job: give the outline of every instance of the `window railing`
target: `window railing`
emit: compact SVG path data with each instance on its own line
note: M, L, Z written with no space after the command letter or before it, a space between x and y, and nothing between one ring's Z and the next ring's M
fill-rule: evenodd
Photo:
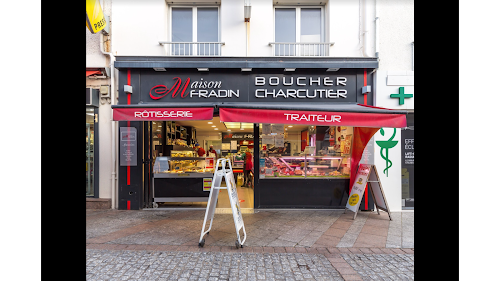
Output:
M272 53L276 56L329 56L329 47L334 45L334 42L305 43L285 42L270 42L269 45L272 46Z
M164 46L167 55L176 56L221 56L221 46L225 44L224 42L171 42L159 41L160 45Z

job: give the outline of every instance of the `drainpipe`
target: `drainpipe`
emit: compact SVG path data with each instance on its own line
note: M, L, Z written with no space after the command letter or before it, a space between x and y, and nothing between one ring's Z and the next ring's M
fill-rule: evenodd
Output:
M379 58L379 28L380 30L379 22L378 11L377 0L375 0L374 4L375 6L375 57Z
M111 116L111 146L112 144L111 153L111 157L113 170L111 176L111 197L112 201L111 204L113 209L117 209L117 202L116 185L117 175L116 170L117 172L116 165L116 146L115 142L116 132L116 126L115 128L116 123ZM114 65L115 58L112 52L105 52L104 47L103 38L104 36L101 32L100 41L100 51L105 55L109 56L110 60L110 93L111 105L115 105L115 91L114 74L115 70ZM111 32L111 26L110 29Z
M368 41L366 38L366 36L368 32L368 22L369 22L367 14L367 7L366 0L362 0L362 22L363 20L362 29L363 27L362 34L361 34L363 38L362 49L362 53L364 57L369 57L369 55L367 53L368 46Z

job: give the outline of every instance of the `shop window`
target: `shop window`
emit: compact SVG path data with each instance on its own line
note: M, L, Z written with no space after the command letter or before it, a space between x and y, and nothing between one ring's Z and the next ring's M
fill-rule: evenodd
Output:
M260 179L286 178L328 178L349 179L350 173L350 160L352 147L353 127L285 125L281 124L260 124L259 163L260 175Z
M94 108L88 106L86 109L86 196L94 196Z
M171 19L171 32L172 36L171 55L186 56L198 55L201 56L219 56L221 43L219 41L219 7L173 7Z
M274 56L324 56L328 54L328 50L329 44L324 42L324 27L323 11L322 7L288 7L284 8L280 7L275 7L275 29Z

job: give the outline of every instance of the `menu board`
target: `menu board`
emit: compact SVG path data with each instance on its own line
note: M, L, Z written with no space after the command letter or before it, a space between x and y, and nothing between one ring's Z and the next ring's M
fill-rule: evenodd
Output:
M271 124L262 124L262 134L267 135L271 134Z
M276 135L275 137L274 135L275 145L277 147L284 147L284 135Z

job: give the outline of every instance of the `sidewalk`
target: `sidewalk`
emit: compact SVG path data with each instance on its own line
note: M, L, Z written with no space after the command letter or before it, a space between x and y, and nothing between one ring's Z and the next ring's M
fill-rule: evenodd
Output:
M87 210L87 229L86 233L87 255L87 280L100 280L104 276L118 280L191 280L280 280L292 280L413 280L413 212L391 212L393 220L389 221L388 214L383 212L379 215L375 212L359 212L355 221L351 211L343 215L344 210L257 210L252 214L243 214L247 238L243 248L235 249L236 234L231 214L215 214L211 233L205 236L205 245L202 249L198 246L205 210L162 210L158 209L137 211L111 210ZM140 260L151 260L150 267L161 257L176 263L156 272L158 276L137 277L141 267L131 267L124 271L116 265L124 257ZM241 261L233 265L232 276L229 270L221 270L221 259L231 261L235 259ZM220 268L218 273L204 274L203 265ZM249 269L249 262L263 261L264 267ZM244 279L240 277L242 260L246 261ZM328 264L322 267L322 273L317 270L319 264ZM107 261L103 264L94 262L99 259ZM266 268L270 263L273 268ZM146 274L144 269L140 276Z

